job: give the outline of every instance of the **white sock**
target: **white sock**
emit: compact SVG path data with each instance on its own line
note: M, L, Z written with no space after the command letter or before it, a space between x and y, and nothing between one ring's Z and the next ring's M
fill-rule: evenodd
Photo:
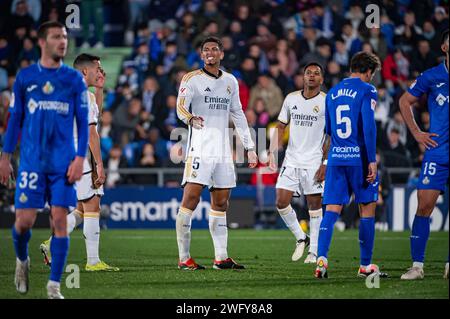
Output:
M306 235L301 228L299 223L297 217L296 213L291 206L292 205L288 205L286 208L280 209L277 208L278 212L288 228L289 228L294 235L297 241L301 239L305 239Z
M99 212L85 212L84 214L83 235L84 233L87 255L87 261L89 265L94 265L100 262L99 255L99 242L100 232L99 219L100 215Z
M413 262L413 267L417 267L423 269L424 263L420 262Z
M318 240L320 225L322 220L323 212L321 207L320 209L316 210L309 210L310 220L310 245L309 252L314 254L317 255L318 244Z
M190 252L189 254L190 249L191 233L191 220L193 211L183 207L180 207L177 215L176 222L176 226L177 240L179 252L179 258L180 262L186 262L190 257Z
M228 230L227 226L226 217L226 212L216 211L211 209L209 213L209 228L211 236L212 237L215 251L215 260L219 261L224 260L228 258L227 249Z
M79 225L83 222L83 213L75 209L71 213L67 215L67 229L68 235Z

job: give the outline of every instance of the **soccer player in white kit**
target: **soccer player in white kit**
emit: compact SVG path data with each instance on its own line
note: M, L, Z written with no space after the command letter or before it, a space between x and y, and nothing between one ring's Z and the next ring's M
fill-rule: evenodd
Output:
M249 165L252 169L257 163L257 157L246 118L243 112L239 96L238 82L234 76L219 69L220 63L224 56L223 48L221 40L215 37L208 37L201 43L201 57L204 62L204 68L188 73L184 76L180 85L177 100L177 111L178 117L189 126L189 134L184 175L182 183L184 187L182 202L177 215L176 228L179 257L178 268L184 270L198 270L206 268L196 263L190 255L191 225L192 214L199 202L202 190L205 186L209 187L211 198L211 209L209 213L209 227L215 250L214 269L244 269L243 265L238 264L228 256L227 248L228 232L226 220L226 215L231 189L236 186L236 179L231 149L229 141L229 123L230 115L242 143L247 152Z
M276 185L276 203L277 209L284 222L294 235L297 241L295 250L292 256L292 261L297 261L302 257L305 247L310 246L308 255L304 263L315 263L317 257L318 237L319 229L322 218L322 197L329 141L325 134L325 93L320 90L323 79L323 69L318 63L312 62L304 67L304 89L290 93L285 99L278 118L277 133L278 140L272 138L269 153L269 168L275 172L278 168L274 153L278 150L278 143L281 139L287 126L289 125L289 140L285 156ZM310 218L310 238L301 228L295 211L290 204L292 198L295 193L306 195Z
M103 89L105 81L105 74L101 66L100 57L83 53L76 57L74 61L74 68L81 72L88 87L95 87L95 94L88 91L89 104L89 148L84 161L82 178L76 182L77 198L78 201L76 209L71 212L67 217L67 226L69 235L79 224L83 223L83 233L85 240L87 255L86 271L118 271L119 268L111 266L100 260L99 255L99 244L100 228L99 224L100 214L100 199L104 194L103 187L106 177L103 166L100 147L100 139L97 131L97 127L101 106L103 103ZM50 250L51 238L40 245L41 252L44 256L44 262L49 265L51 262ZM76 127L75 125L75 140L77 140Z

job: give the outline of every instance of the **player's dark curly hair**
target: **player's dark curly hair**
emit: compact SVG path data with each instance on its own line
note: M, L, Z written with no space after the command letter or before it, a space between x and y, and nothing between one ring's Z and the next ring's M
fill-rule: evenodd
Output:
M202 51L204 46L204 45L209 42L213 42L218 44L220 50L223 51L223 46L222 41L217 37L211 36L206 38L202 41L200 47Z
M55 21L48 21L41 24L38 29L37 32L38 39L46 39L48 31L48 29L53 28L65 28L65 27L62 23Z
M356 73L366 73L369 69L373 73L378 70L381 69L381 63L379 59L375 54L371 53L363 52L362 51L357 53L353 56L351 60L350 67L351 72Z
M89 64L95 61L100 61L100 57L93 55L85 53L82 53L76 57L73 64L74 68L76 68L78 69L87 64Z

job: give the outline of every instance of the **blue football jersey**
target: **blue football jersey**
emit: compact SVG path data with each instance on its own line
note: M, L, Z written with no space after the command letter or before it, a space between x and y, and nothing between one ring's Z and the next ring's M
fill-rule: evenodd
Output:
M328 92L326 99L326 133L331 136L331 141L328 158L328 166L357 166L366 165L370 162L376 162L376 126L374 116L374 112L377 101L377 92L374 86L365 82L358 78L345 78Z
M4 151L8 153L13 153L17 142L17 137L20 129L21 135L20 158L20 169L40 173L65 173L75 154L84 157L87 151L88 129L88 103L87 88L84 80L79 72L63 64L58 68L44 68L39 62L19 71L16 79L11 104L9 110L11 115L5 140ZM80 138L77 152L75 151L73 130L74 118L76 119Z
M437 147L426 150L425 156L428 160L432 160L439 163L448 164L449 156L449 76L445 61L437 66L427 70L420 75L407 91L415 97L419 97L426 93L428 94L428 109L430 116L430 125L429 132L435 133L439 135L438 137L431 137L438 143Z

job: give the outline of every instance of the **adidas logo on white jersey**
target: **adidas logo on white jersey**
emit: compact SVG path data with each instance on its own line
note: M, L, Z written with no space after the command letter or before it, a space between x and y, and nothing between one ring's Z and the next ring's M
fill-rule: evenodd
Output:
M205 92L211 92L210 88L208 86L205 90Z

